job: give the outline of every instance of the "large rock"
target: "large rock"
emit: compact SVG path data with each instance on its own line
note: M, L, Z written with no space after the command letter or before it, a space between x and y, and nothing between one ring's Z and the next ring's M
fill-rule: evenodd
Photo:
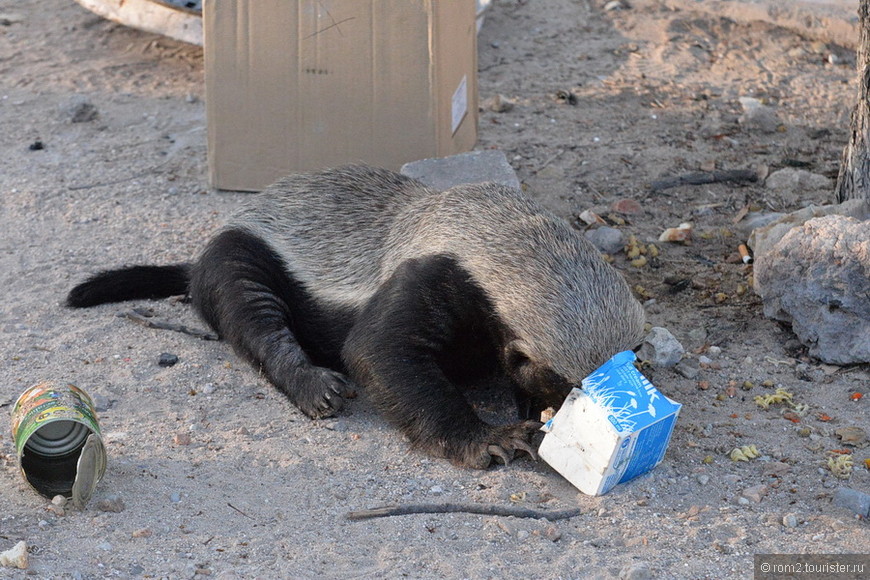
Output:
M837 214L808 220L802 225L791 229L767 251L756 257L754 272L756 290L763 299L765 315L791 324L796 335L809 349L810 354L828 363L843 364L870 362L870 244L870 223Z
M801 225L811 219L835 214L853 217L859 220L865 220L870 219L870 205L864 200L857 199L836 204L821 206L811 205L789 214L779 215L763 224L756 226L749 236L747 243L752 250L757 260L771 249L787 233L793 228ZM752 220L758 223L765 219L764 216L754 216Z

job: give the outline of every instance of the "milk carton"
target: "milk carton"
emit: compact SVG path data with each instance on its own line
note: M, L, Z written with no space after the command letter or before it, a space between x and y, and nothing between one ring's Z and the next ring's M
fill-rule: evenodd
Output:
M590 495L602 495L619 483L625 482L654 468L664 457L681 405L662 395L634 366L635 354L629 350L617 354L582 381L581 388L573 389L558 412L541 428L546 434L539 449L540 456L581 491Z

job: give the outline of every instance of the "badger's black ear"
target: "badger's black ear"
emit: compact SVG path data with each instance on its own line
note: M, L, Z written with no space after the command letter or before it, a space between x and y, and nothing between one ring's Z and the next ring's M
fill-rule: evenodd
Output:
M507 343L504 348L505 363L509 373L516 380L521 383L525 383L535 371L536 366L531 346L525 341L521 339L514 339Z
M568 380L554 372L536 352L531 344L521 339L514 339L504 346L505 362L508 373L519 393L530 397L534 408L539 411L549 406L557 407L561 404L573 386Z

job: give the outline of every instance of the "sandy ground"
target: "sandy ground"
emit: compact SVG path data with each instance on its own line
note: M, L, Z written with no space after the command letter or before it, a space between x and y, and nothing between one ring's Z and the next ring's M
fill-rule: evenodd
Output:
M809 359L788 329L762 317L760 301L747 289L752 269L734 257L742 236L740 210L785 211L832 200L832 183L779 191L762 183L686 186L655 192L648 185L655 180L702 169L756 169L761 175L793 166L830 178L835 175L855 92L853 48L767 22L735 19L646 0L620 10L604 10L603 1L496 1L480 35L481 99L501 95L513 109L481 113L479 147L504 149L528 192L570 221L587 208L606 216L616 200L635 200L633 213L614 214L624 235L652 242L664 229L689 220L696 226L692 245L658 244L661 256L638 269L620 251L613 262L646 299L650 322L671 329L702 368L693 379L664 368L647 371L655 385L684 405L667 457L655 471L600 497L583 496L545 464L523 459L485 471L466 470L409 451L404 439L378 419L362 392L338 418L311 422L221 344L139 326L117 316L124 304L70 312L60 302L73 283L102 267L127 263L187 261L244 195L207 191L202 50L109 23L68 2L0 2L0 281L0 409L6 414L20 391L39 380L72 381L97 396L109 454L108 470L86 510L60 513L22 481L9 431L0 429L0 550L25 539L30 551L30 570L0 569L0 576L15 578L750 578L754 553L868 552L869 525L830 501L840 485L870 492L869 448L847 445L836 436L842 427L868 427L869 397L852 402L854 392L868 393L868 367L836 368ZM359 522L345 520L345 512L381 504L466 502L550 510L580 507L583 514L561 522L464 514L414 515ZM737 123L744 96L760 98L774 108L779 124L771 134ZM187 305L165 301L142 304L161 318L201 327ZM792 391L800 413L777 404L764 411L752 400L779 387ZM836 478L825 465L843 449L853 452L855 466L849 479ZM99 112L91 122L71 123L76 98L86 97ZM762 456L746 463L728 459L731 448L754 443ZM157 366L164 351L181 359L173 368Z

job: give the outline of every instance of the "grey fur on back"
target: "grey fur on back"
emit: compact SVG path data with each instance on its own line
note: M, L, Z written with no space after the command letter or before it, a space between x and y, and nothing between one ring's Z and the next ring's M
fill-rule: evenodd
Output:
M441 193L393 172L361 166L350 166L324 172L292 175L254 196L229 225L259 235L284 259L288 271L321 301L343 306L361 307L403 260L435 254L453 255L490 297L500 317L537 357L566 378L577 382L615 353L633 347L640 341L645 314L621 275L604 261L595 248L563 221L524 196L519 190L492 183L458 186Z

